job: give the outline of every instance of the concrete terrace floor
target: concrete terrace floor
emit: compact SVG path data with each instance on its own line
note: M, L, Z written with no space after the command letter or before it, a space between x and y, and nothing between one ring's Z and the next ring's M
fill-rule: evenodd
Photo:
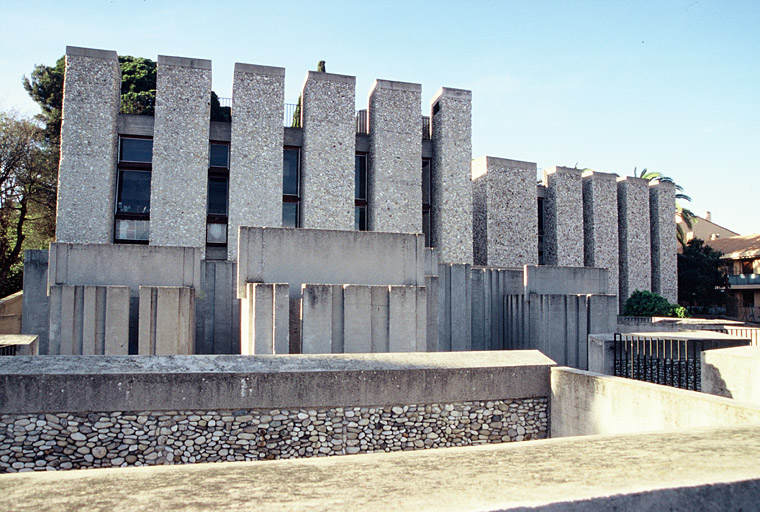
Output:
M197 511L220 510L355 510L370 511L409 510L436 510L440 511L537 509L546 510L730 510L747 503L760 504L760 431L756 425L723 429L705 429L620 436L589 436L448 449L261 462L206 464L0 475L0 510L36 511L57 510L180 510Z

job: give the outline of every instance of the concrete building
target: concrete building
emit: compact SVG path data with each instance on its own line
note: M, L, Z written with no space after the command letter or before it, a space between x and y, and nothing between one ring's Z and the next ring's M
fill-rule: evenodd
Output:
M760 234L742 236L735 236L723 238L715 238L711 240L705 240L705 244L717 251L722 252L730 287L727 291L733 298L737 307L736 314L739 319L752 322L760 322Z
M40 335L40 353L94 354L295 353L477 350L549 347L556 361L585 367L585 352L578 346L588 332L614 325L617 295L621 302L636 288L672 290L671 247L650 233L667 233L673 205L647 189L647 183L598 173L584 178L580 170L557 167L536 185L536 164L492 157L471 161L471 91L441 87L423 116L420 84L376 80L364 109L356 110L355 77L309 71L303 84L300 123L292 123L284 102L285 69L241 63L235 64L230 121L218 121L210 116L211 61L193 58L158 56L155 116L121 114L119 100L120 74L116 52L67 47L57 233L49 252L29 252L26 257L23 332ZM565 318L566 333L551 330L558 315Z

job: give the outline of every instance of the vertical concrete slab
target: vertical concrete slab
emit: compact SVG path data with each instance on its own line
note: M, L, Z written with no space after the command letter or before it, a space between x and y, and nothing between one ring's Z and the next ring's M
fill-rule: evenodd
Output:
M434 97L431 103L431 113L433 156L431 175L432 200L431 209L431 232L432 245L439 250L441 263L460 263L473 264L471 161L472 156L471 137L471 91L448 88L441 88Z
M371 347L373 353L384 353L389 352L389 288L386 286L370 286L371 300Z
M618 294L619 255L617 193L617 174L587 171L582 174L583 206L584 246L584 266L603 268L607 269L607 294Z
M354 230L355 132L355 77L309 71L302 92L302 115L303 137L301 168L301 227L308 228Z
M677 250L677 241L674 235L675 229L675 183L659 182L650 183L649 190L650 220L651 232L651 249L652 291L658 293L673 303L677 303L678 299Z
M289 334L289 295L287 283L277 283L273 285L273 291L274 329L274 354L288 354L290 341Z
M129 355L129 317L130 295L129 287L123 286L109 286L105 288L105 323L103 347L103 353L106 355Z
M50 316L51 348L50 355L82 355L84 292L84 286L56 285L51 288L51 312Z
M155 286L141 286L139 292L139 319L138 354L143 355L191 355L194 351L194 327L195 323L194 312L194 296L193 289L189 287Z
M198 247L205 255L207 190L211 77L211 61L158 55L151 189L151 228L150 245Z
M22 307L22 324L21 333L26 334L33 334L39 336L39 354L49 354L49 330L50 326L49 317L50 311L49 298L47 292L47 280L48 250L24 250L23 296Z
M411 352L416 350L416 287L412 286L389 286L389 322L388 326L389 336L389 352Z
M438 316L439 336L438 351L446 352L452 350L451 301L451 265L441 263L439 266L439 272Z
M472 161L473 197L473 229L475 257L475 264L505 267L521 267L525 264L538 264L538 227L535 209L536 197L536 179L537 167L535 163L517 161L491 157L483 157Z
M342 285L331 285L332 302L331 345L331 353L344 353L344 340L343 336L344 330L344 314L343 291Z
M156 355L155 339L156 319L155 315L157 311L156 304L156 292L155 287L141 286L139 290L138 325L138 355Z
M416 339L416 345L414 350L420 352L425 352L427 348L427 289L418 285L415 289L415 296L416 300L415 309L416 331L415 335Z
M471 272L472 308L471 330L472 350L485 350L486 340L485 332L486 328L485 313L485 298L484 279L488 274L486 269L474 268ZM490 332L490 324L488 328Z
M547 188L547 195L544 206L544 260L546 265L563 266L584 266L584 238L583 215L582 180L582 170L564 167L555 167L544 172L544 184Z
M471 283L470 277L471 271L471 265L454 264L450 266L450 297L451 347L451 351L467 351L472 350L472 343L471 338L472 330L471 321L472 323Z
M67 46L61 133L61 158L59 167L56 230L56 241L82 243L113 243L113 214L115 207L115 166L118 148L117 123L120 106L121 74L116 52Z
M371 170L368 174L368 224L371 231L418 233L422 231L421 206L422 202L421 181L421 84L376 80L369 95L369 161Z
M344 353L372 353L372 295L370 286L358 285L343 285L343 304L344 310L343 325Z
M282 225L282 204L283 168L282 158L284 130L282 126L285 68L235 63L232 95L229 194L228 237L228 260L236 260L238 226L267 226L278 227Z
M617 179L618 193L618 210L619 262L620 266L619 279L619 303L621 311L629 296L636 290L642 290L651 291L651 244L649 194L649 182L645 179L630 177Z
M105 353L106 298L106 287L84 286L83 309L83 322L82 355L101 355Z
M252 283L251 325L252 339L250 343L253 348L254 354L274 354L274 289L273 285L266 283Z
M425 275L426 301L426 346L425 351L430 352L436 352L439 348L439 304L438 300L439 296L439 276Z
M311 284L303 284L302 289L301 340L302 354L328 354L332 352L333 293L331 285Z
M589 313L588 316L588 328L589 334L613 333L617 327L617 318L618 304L617 297L613 295L589 295L588 302Z

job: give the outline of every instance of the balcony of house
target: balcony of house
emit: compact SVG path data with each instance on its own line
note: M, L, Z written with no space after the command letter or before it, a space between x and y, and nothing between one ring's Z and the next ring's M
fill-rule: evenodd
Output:
M739 289L746 288L756 288L760 289L760 274L756 274L742 274L730 275L728 276L729 284L731 288Z

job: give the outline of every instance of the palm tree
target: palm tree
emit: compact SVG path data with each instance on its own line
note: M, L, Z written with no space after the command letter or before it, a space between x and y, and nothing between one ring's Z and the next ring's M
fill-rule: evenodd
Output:
M671 177L666 176L659 172L649 171L645 168L638 174L636 166L633 173L634 177L645 179L651 182L655 182L674 183L676 191L676 211L689 231L691 230L696 219L696 215L677 201L681 200L691 202L690 196L686 195L682 186L678 185ZM686 230L677 222L677 238L682 247L685 248L688 241L686 239Z

